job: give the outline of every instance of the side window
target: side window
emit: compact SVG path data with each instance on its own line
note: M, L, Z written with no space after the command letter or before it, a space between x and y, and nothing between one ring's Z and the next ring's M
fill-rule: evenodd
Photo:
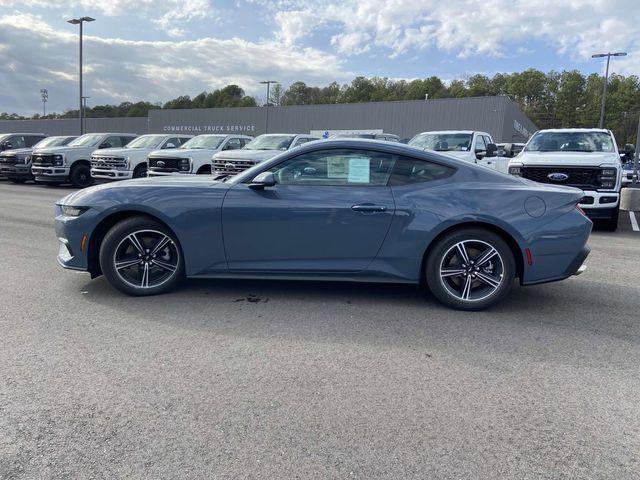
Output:
M307 142L309 140L303 137L299 137L292 146L291 148L299 146Z
M25 148L26 144L24 136L13 136L8 139L8 141L11 145L13 149L24 148Z
M484 136L485 145L487 145L491 143L493 143L490 137L486 136Z
M365 150L345 149L335 149L306 153L290 159L271 168L277 183L284 185L312 185L335 186L386 186L397 156L385 153Z
M121 147L122 145L121 141L119 136L110 136L112 137L108 137L100 144L99 148L114 148Z
M484 139L481 135L477 135L476 138L475 150L478 151L486 150L486 147Z
M253 139L247 138L241 138L240 140L242 147L243 147L251 141Z
M192 138L190 137L180 137L179 140L178 145L184 144L185 143Z
M31 147L46 137L34 136L28 136L26 139L25 146L27 147Z
M239 149L243 146L239 138L230 138L226 144L224 148L224 150L232 150Z
M138 137L131 137L127 136L125 137L121 137L121 146L125 146L126 145Z
M176 148L180 146L181 144L180 140L176 137L172 137L174 138L170 138L163 144L162 149L172 148Z
M401 157L396 161L389 183L390 185L395 186L426 182L438 180L446 178L450 176L455 172L454 168L439 164L419 159L415 159L407 157Z

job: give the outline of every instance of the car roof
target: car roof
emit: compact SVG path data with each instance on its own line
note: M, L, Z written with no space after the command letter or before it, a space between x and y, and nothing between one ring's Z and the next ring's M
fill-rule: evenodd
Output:
M558 129L545 129L539 130L535 133L546 132L556 133L569 132L574 132L578 133L583 132L594 132L607 133L611 133L609 129L593 128L560 128Z
M431 131L427 131L421 132L415 135L426 134L472 134L477 133L489 135L487 132L480 131L474 130L435 130Z
M7 133L0 133L0 137L1 136L23 135L42 136L46 137L48 135L43 133L38 133L16 132L11 132Z

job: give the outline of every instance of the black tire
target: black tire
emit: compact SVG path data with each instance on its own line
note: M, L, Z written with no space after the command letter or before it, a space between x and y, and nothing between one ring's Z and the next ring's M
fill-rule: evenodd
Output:
M210 165L206 165L201 167L200 168L197 172L198 175L209 174L213 173L212 172L211 167Z
M82 163L74 165L71 169L69 177L70 181L73 187L78 188L85 188L90 186L94 184L94 180L91 174L89 165Z
M482 228L461 228L445 235L431 248L426 264L425 272L427 284L432 293L442 303L457 310L475 311L484 309L503 300L511 289L516 272L514 256L509 246L499 235ZM491 254L491 247L497 252L479 265L475 263L485 254ZM461 243L466 252L467 260L462 260L464 254L456 247Z
M100 246L99 259L102 271L110 284L122 292L134 296L144 296L162 294L175 288L184 278L184 258L179 244L173 233L161 223L151 218L137 216L120 221L107 232ZM154 242L159 242L161 235L166 236L169 240L165 247L160 249L157 257L153 255ZM139 243L139 248L135 246L135 241L130 240L132 234ZM143 286L146 271L148 286ZM141 248L145 251L142 258L139 253ZM117 261L121 264L120 268L115 267ZM165 268L169 265L173 266L173 270ZM122 266L131 263L131 266Z
M619 218L619 213L620 211L619 206L614 210L612 217L609 219L598 222L598 226L607 231L613 232L617 230L618 226Z
M139 165L135 168L133 173L132 178L145 178L148 176L147 173L147 164L145 163L146 164L141 164Z

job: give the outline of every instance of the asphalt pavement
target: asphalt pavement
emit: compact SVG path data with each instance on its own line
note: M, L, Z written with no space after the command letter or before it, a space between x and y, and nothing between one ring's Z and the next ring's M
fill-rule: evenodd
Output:
M0 183L0 280L0 479L126 478L139 479L279 478L560 479L640 479L640 232L633 232L628 215L622 215L619 232L593 232L587 273L562 282L524 288L515 286L508 300L487 312L463 313L442 307L426 293L411 286L271 281L190 281L173 294L143 298L124 297L102 279L61 269L55 259L58 248L53 228L53 203L72 189Z

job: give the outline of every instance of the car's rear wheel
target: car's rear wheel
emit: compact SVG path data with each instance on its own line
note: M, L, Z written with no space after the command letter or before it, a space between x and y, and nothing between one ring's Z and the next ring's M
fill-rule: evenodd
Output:
M143 217L132 217L118 223L108 231L100 247L99 259L103 274L114 287L127 294L138 296L160 294L175 288L184 277L184 262L179 244L173 233L161 223L152 219Z
M508 293L515 277L515 261L510 248L499 235L481 228L464 228L447 234L437 242L431 250L426 265L426 280L431 291L438 300L451 307L462 310L482 310L502 300Z

